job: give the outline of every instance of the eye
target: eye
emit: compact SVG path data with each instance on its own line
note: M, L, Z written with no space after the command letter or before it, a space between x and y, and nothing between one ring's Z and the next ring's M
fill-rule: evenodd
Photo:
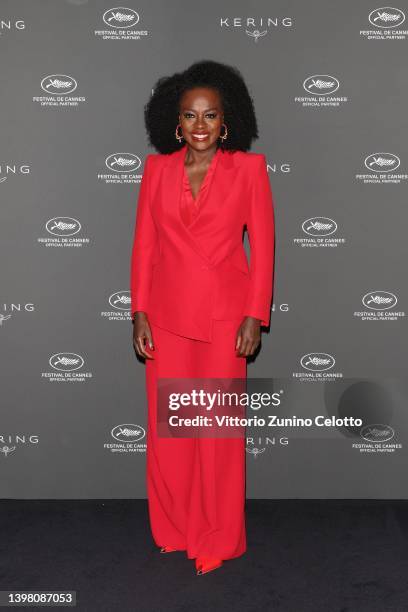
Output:
M187 111L183 113L183 116L188 119L189 118L194 117L194 113L192 113ZM208 113L206 114L206 118L214 119L217 115L217 113L211 112L213 113Z

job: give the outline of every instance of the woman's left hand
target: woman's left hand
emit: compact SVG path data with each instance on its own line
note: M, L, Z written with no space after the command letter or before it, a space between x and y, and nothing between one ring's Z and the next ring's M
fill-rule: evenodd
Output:
M236 338L236 349L238 352L238 356L246 356L253 355L260 343L261 337L261 333L260 328L261 324L261 320L247 315L241 324L238 330Z

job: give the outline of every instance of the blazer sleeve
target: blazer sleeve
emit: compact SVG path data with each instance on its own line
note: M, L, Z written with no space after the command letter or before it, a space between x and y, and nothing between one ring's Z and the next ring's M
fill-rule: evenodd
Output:
M156 227L151 214L150 199L150 184L151 162L152 155L150 153L146 158L138 198L135 224L133 244L131 256L130 284L131 288L131 316L137 311L147 312L149 304L149 297L152 278L152 269L154 261L154 256L158 243L158 236Z
M250 316L261 320L261 325L269 327L270 319L270 310L273 291L274 269L275 230L273 197L267 170L266 156L259 153L254 170L252 194L249 204L246 224L248 232L250 245L250 284L244 312L244 316Z

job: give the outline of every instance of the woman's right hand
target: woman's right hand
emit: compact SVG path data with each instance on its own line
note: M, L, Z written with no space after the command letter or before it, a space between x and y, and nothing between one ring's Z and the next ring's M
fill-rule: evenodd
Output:
M138 355L150 359L154 359L154 356L146 350L146 342L148 343L150 348L154 350L152 334L146 313L142 312L136 312L133 321L133 345Z

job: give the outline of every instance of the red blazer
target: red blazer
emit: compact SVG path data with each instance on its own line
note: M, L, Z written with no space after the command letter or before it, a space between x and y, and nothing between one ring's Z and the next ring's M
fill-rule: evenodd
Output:
M152 323L179 335L205 341L212 341L212 319L233 319L248 316L258 318L265 327L269 325L273 283L274 253L274 218L272 193L267 171L265 155L253 153L221 151L205 201L197 216L188 227L181 221L180 210L183 166L187 148L187 144L172 154L151 154L147 155L139 193L131 261L131 312L144 311ZM243 242L243 231L245 224L249 233L250 263L249 268Z

